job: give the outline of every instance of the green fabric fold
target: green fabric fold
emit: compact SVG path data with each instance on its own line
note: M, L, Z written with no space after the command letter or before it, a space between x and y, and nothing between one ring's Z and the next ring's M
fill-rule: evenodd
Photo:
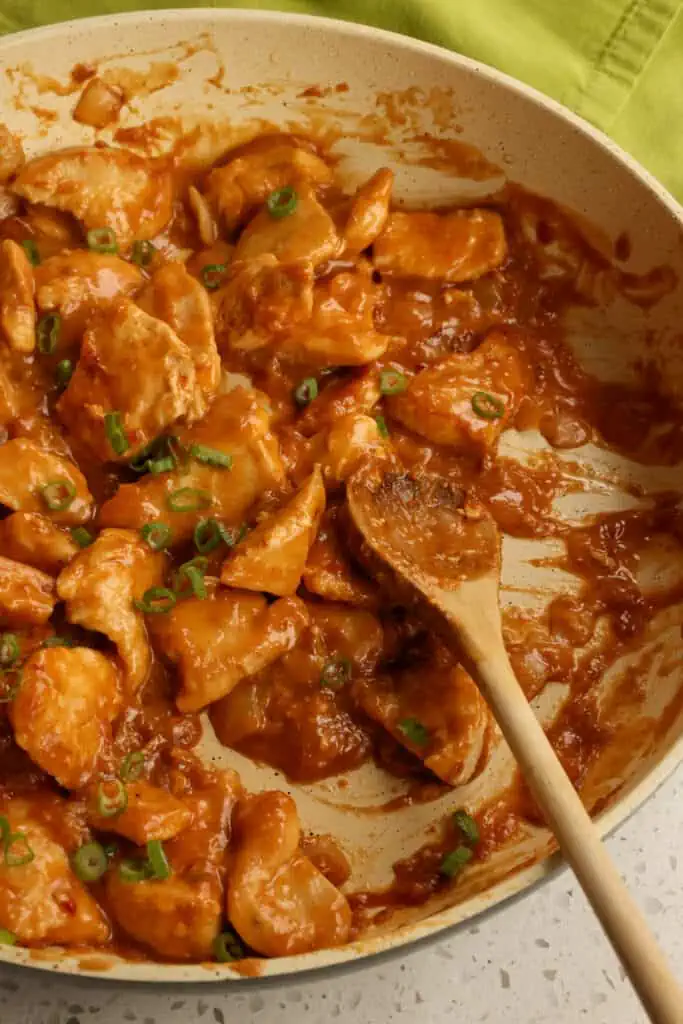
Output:
M422 38L481 60L539 88L607 132L655 174L680 200L683 196L683 0L445 0L253 0L213 0L194 4L189 0L0 0L0 32L8 32L66 19L99 14L182 7L246 7L283 10L324 15L363 22Z

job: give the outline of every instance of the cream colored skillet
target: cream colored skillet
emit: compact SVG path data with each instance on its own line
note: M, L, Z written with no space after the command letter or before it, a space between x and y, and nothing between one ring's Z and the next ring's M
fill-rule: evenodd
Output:
M683 1020L683 994L641 913L631 897L514 675L504 645L498 596L500 568L500 538L492 518L482 507L469 502L460 490L437 478L414 477L378 461L365 464L351 479L346 492L352 518L363 539L365 557L389 566L391 586L398 587L404 599L416 601L418 610L450 638L489 705L535 797L652 1020L660 1024L680 1024Z

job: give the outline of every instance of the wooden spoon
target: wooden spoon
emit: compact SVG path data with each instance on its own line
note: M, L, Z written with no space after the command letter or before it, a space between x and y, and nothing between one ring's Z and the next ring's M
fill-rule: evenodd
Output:
M504 648L498 596L500 565L500 539L494 522L485 510L467 502L462 491L442 480L427 476L415 477L380 462L365 464L348 483L347 496L352 519L363 538L365 555L389 565L393 584L420 601L456 639L461 658L486 699L530 787L616 952L620 957L651 1019L659 1024L683 1023L683 994L640 911L635 904L518 683Z

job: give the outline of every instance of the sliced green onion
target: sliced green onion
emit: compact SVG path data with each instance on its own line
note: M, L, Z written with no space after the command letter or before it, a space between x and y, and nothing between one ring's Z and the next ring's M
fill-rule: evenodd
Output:
M118 779L112 779L98 784L96 795L97 812L100 817L111 818L119 816L126 810L128 803L128 795L125 785Z
M57 383L60 387L65 387L69 383L74 371L74 366L71 360L67 359L63 359L58 362L55 371L55 375Z
M381 371L379 379L379 384L380 392L384 395L396 395L406 390L408 386L408 381L404 374L399 371L392 369Z
M179 566L174 576L173 585L176 596L181 599L193 596L203 600L207 595L204 579L204 575L208 566L208 560L201 555ZM189 585L189 590L184 586L185 580Z
M116 455L122 455L130 448L129 441L124 428L121 413L118 411L113 411L105 414L104 419L104 427L107 438L112 449Z
M76 495L76 487L71 481L65 479L51 481L44 485L40 489L40 493L45 504L49 510L59 512L68 508L72 503Z
M381 415L377 415L374 417L381 437L385 439L389 438L390 434L385 418Z
M74 646L74 642L70 638L58 635L51 636L42 642L41 647L43 648L64 647L71 648Z
M241 942L234 932L227 930L217 935L213 943L213 950L215 958L218 962L226 963L241 959L245 957L245 949Z
M0 929L0 945L7 945L12 946L16 945L17 941L17 936L12 932L6 929Z
M123 760L120 771L120 777L124 782L135 781L140 777L144 769L145 761L145 756L143 752L139 750L127 754Z
M12 633L3 633L0 637L0 667L5 669L11 667L18 660L20 653L20 648L17 636Z
M38 350L43 354L49 355L55 351L58 343L61 330L62 318L57 314L51 313L41 318L38 323L36 329L37 343Z
M20 690L23 677L23 670L21 666L17 666L4 672L0 673L0 678L3 682L4 688L0 693L0 703L11 703L16 697ZM15 680L11 683L7 682L12 679Z
M88 248L93 251L103 253L118 253L118 244L116 235L112 228L106 227L89 230L86 236Z
M157 459L150 459L147 464L149 472L155 475L165 472L171 471L175 469L176 465L175 459L170 454Z
M200 520L195 527L193 534L193 538L195 546L200 553L207 554L217 548L223 542L223 526L214 518L206 518Z
M150 588L144 592L142 599L136 599L133 603L135 608L145 614L161 614L169 612L176 605L176 595L172 590L159 586Z
M30 845L26 836L23 832L9 833L5 838L4 843L4 856L5 864L9 867L19 867L27 864L33 861L35 857L35 853Z
M204 266L201 271L201 280L207 290L215 290L219 288L223 278L228 268L226 264L210 264Z
M458 810L453 815L453 823L463 836L466 842L473 846L479 842L480 836L479 828L475 819L463 810Z
M292 186L287 186L274 191L266 198L266 207L271 217L279 219L292 214L296 209L298 202L298 194Z
M172 871L160 840L152 840L147 842L147 850L149 866L153 877L158 880L163 880L167 879L171 876Z
M162 522L153 522L143 526L140 531L141 536L152 550L156 552L163 550L168 547L172 537L172 532L170 527L166 524Z
M108 859L104 848L100 843L93 841L82 846L73 854L72 865L74 872L81 881L88 882L96 881L103 876L108 867Z
M146 861L125 858L119 865L119 875L122 881L129 883L137 883L150 879L150 873L149 863Z
M4 846L5 841L7 837L10 833L11 829L9 821L6 816L2 815L0 818L0 843Z
M28 259L32 266L38 266L41 261L39 251L36 242L31 239L26 239L21 242L21 245Z
M210 506L213 501L211 494L205 490L189 487L182 487L170 493L167 498L167 505L172 511L181 512L187 512L196 511Z
M429 731L417 718L406 718L398 723L398 728L408 741L419 747L424 747L427 743L429 739Z
M485 391L476 391L472 397L471 402L472 408L476 415L483 419L492 420L502 418L505 412L505 404L503 400L497 396Z
M318 396L318 383L316 377L310 377L302 380L294 390L294 398L297 404L302 407L306 406Z
M73 540L81 548L85 548L91 545L94 540L94 536L84 527L71 528L70 532Z
M190 448L190 456L201 463L212 467L230 469L233 463L233 459L231 455L210 447L199 444L193 444Z
M439 868L439 872L447 877L452 878L472 859L473 855L472 850L467 847L461 846L450 852L443 858Z
M177 460L171 448L172 437L161 436L144 447L129 463L129 468L138 473L150 472L156 474L173 470L177 464Z
M144 240L136 240L133 244L131 252L131 261L143 269L149 266L157 250L155 246L150 241Z
M323 667L321 675L320 684L323 687L334 690L339 690L347 683L351 676L352 668L352 663L348 658L337 656L328 660Z

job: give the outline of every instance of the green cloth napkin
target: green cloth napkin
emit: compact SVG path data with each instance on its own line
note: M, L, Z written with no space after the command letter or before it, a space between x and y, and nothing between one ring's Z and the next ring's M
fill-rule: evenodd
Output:
M603 129L654 173L679 199L683 201L683 0L278 0L236 0L202 0L194 6L266 8L320 14L364 22L417 36L493 65L539 88ZM0 33L75 17L136 10L191 7L191 0L0 0Z

